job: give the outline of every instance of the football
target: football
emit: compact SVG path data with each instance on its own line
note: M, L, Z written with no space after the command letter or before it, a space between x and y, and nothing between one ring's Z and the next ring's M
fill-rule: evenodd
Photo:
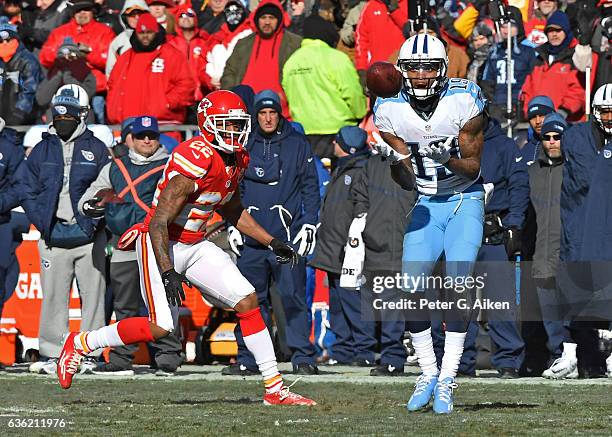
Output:
M123 203L122 199L118 197L113 189L109 188L110 189L103 189L98 191L94 197L94 198L101 199L97 202L97 206L104 206L108 203Z
M392 64L388 62L376 62L367 69L366 80L367 88L377 96L384 98L392 97L398 94L401 89L403 81L403 77L400 71Z

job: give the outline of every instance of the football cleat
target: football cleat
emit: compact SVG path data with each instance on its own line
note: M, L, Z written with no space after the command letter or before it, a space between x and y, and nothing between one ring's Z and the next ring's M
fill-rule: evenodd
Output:
M453 391L458 385L454 382L454 378L448 377L443 380L438 382L435 387L433 409L434 413L441 414L450 414L453 409Z
M542 377L549 379L574 379L578 378L579 374L578 375L577 361L576 357L562 355L561 357L556 359L551 366L542 373Z
M73 377L77 372L80 364L84 357L84 356L79 350L75 348L74 339L79 333L73 332L66 337L57 365L57 373L60 384L62 388L67 389L71 386Z
M415 389L407 404L407 409L410 411L416 411L426 407L429 403L432 397L436 385L438 381L437 375L429 375L421 374L416 380Z
M294 385L301 378L297 378L290 386L283 385L279 391L272 393L265 393L263 401L264 405L286 405L309 406L314 406L318 404L313 400L292 392L290 391L290 387Z
M57 358L51 358L46 361L39 361L32 363L29 367L29 371L30 373L51 375L56 373L57 369Z
M97 368L97 360L91 357L86 357L81 364L79 373L82 374L93 374L94 370L98 369Z

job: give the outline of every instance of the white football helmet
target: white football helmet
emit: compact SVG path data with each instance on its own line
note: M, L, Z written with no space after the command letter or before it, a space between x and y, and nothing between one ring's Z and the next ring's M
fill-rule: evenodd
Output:
M403 43L400 49L397 65L402 73L404 80L404 87L407 94L417 99L425 99L434 96L442 90L447 82L448 59L445 46L441 40L433 36L426 34L418 34L411 37ZM432 78L428 78L428 83L427 87L421 88L415 88L412 83L413 79L409 79L408 71L419 71L427 73L427 71L437 71L437 75Z
M602 120L601 113L603 109L608 109L612 110L612 84L604 84L596 92L593 99L592 108L593 116L603 131L607 134L612 134L612 120Z
M74 84L67 85L64 85L59 88L53 96L51 104L52 106L59 105L66 105L79 106L81 109L81 113L80 117L84 120L87 116L90 110L89 101L89 97L85 89L78 85Z

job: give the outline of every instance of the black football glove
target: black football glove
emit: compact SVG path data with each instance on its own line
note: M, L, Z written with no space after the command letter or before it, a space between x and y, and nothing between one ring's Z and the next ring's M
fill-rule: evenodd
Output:
M292 268L298 263L299 257L297 253L290 246L275 238L270 242L269 248L275 253L277 262L284 264L290 264Z
M505 246L509 261L516 261L516 257L521 255L522 247L522 232L519 228L515 227L510 227L504 230L505 236Z
M95 197L83 203L83 214L91 218L100 218L104 216L105 211L105 207L97 205L102 199Z
M183 288L183 283L190 287L191 287L190 281L182 274L177 273L173 268L161 274L168 302L172 306L179 306L184 299L185 301L185 294Z

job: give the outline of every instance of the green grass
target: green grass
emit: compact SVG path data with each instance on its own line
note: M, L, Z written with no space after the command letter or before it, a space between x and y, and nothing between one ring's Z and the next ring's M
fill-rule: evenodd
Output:
M48 430L37 429L20 430L7 428L10 418L61 418L69 424L61 432L68 435L211 436L234 435L411 435L496 435L611 435L612 395L609 384L591 385L523 385L496 383L479 384L473 381L459 386L456 392L455 412L451 416L437 417L432 412L408 413L405 404L411 384L403 378L397 378L397 384L312 383L302 380L295 387L298 392L315 398L320 404L313 408L287 407L266 407L261 404L261 383L231 379L224 381L154 379L134 380L76 380L73 389L62 391L53 378L5 377L0 377L0 435L49 435Z

